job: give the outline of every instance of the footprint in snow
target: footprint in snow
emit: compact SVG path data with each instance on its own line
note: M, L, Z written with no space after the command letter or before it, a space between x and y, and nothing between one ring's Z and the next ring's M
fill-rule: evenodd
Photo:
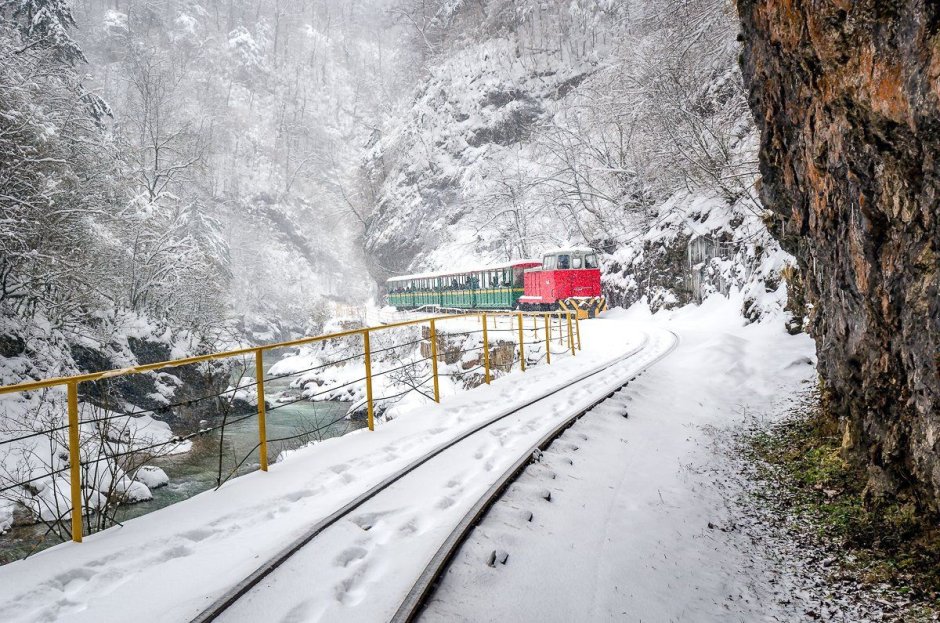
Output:
M344 605L354 605L362 601L365 595L365 591L360 588L361 582L368 569L368 564L363 562L351 576L343 580L334 587L334 595L337 601Z
M399 527L398 532L401 536L409 536L418 533L420 528L420 525L417 519L412 519L407 522Z
M373 526L385 516L389 514L388 512L381 512L379 513L365 513L351 518L350 520L360 528L365 531L371 530Z
M56 576L53 580L64 593L70 595L76 593L95 575L95 571L85 568L76 568Z
M308 490L300 490L285 495L284 498L289 502L297 502L313 494Z
M193 549L186 545L181 544L163 551L157 558L155 562L167 562L192 555L194 553Z
M367 549L360 547L351 547L342 551L334 560L334 566L340 567L344 568L355 562L364 558L368 553Z
M215 531L205 528L197 528L180 534L181 537L192 542L199 542L213 535Z

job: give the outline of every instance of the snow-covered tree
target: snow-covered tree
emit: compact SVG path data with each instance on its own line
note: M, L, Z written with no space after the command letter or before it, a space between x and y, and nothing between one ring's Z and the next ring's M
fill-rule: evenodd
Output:
M69 0L4 0L0 8L4 12L11 16L18 26L26 47L41 47L51 50L59 60L72 64L86 61L84 53L68 32L75 24Z

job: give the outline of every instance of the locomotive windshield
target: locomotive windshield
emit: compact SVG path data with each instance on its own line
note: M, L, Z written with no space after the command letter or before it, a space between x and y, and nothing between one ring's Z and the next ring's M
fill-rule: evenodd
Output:
M596 253L585 250L576 249L568 251L551 253L543 256L542 270L569 270L592 269L598 269L599 265Z

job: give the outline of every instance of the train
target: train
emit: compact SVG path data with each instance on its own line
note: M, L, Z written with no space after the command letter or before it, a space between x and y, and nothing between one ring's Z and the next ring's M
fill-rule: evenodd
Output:
M386 281L387 304L401 310L432 309L552 311L572 312L583 318L594 317L606 309L606 301L602 294L600 269L597 252L589 248L567 248L545 252L540 260L522 259L496 265L459 271L446 271L393 277Z

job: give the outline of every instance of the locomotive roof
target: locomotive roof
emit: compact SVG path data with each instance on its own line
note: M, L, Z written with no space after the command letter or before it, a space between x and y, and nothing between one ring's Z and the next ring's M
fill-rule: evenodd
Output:
M564 253L578 253L587 254L597 252L593 249L588 247L572 247L568 248L560 248L550 249L543 252L542 255L554 255Z
M453 270L416 274L393 277L387 280L387 282L396 282L417 279L423 279L439 277L452 276L481 272L492 270L497 270L524 265L540 265L542 260L530 259L520 259L509 262L479 267L474 267L463 270Z

